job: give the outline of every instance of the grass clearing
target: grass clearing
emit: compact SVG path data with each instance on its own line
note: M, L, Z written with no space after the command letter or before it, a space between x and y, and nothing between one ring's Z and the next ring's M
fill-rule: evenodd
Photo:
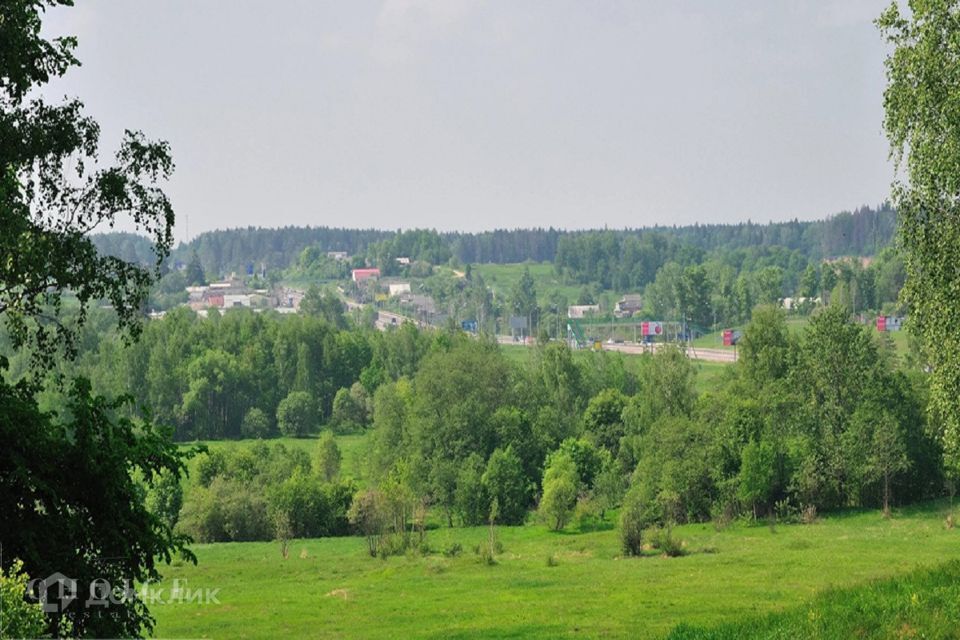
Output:
M621 559L617 531L551 533L541 525L499 528L504 550L493 567L480 564L471 550L487 536L486 527L433 530L427 538L436 555L375 559L367 557L361 537L293 541L289 558L283 560L278 543L233 543L194 546L200 564L167 567L165 585L185 580L190 588L218 588L220 604L177 603L153 606L159 636L263 638L281 636L389 638L393 637L661 637L681 622L699 626L731 623L749 616L786 611L810 601L821 589L846 588L910 571L920 564L956 559L960 531L944 528L945 503L932 503L898 512L888 521L875 511L845 513L821 519L817 524L769 527L739 523L719 532L709 523L675 528L690 554L679 558L652 557ZM465 551L458 557L445 557L441 551L459 542Z
M500 264L475 264L471 266L473 272L482 276L487 286L494 292L495 296L503 298L510 296L515 285L520 279L525 268L528 268L534 281L538 299L541 305L548 305L547 296L554 292L558 292L567 298L569 304L576 304L583 286L579 284L565 284L556 273L553 263L548 262L538 263L528 262L526 263ZM605 291L607 305L611 305L621 298L621 293L610 291Z
M708 628L681 625L670 634L669 640L718 640L803 638L958 638L956 626L960 616L960 561L954 560L937 566L920 569L895 578L874 581L848 589L832 589L820 594L810 603L792 608L784 612L748 618L736 623Z

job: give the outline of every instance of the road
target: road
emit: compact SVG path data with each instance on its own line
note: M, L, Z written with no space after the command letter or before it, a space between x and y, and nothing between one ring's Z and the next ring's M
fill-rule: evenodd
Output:
M736 362L736 352L722 349L700 348L695 349L687 347L687 356L693 359L712 362L729 363ZM634 355L654 351L663 343L656 343L647 345L622 343L602 343L603 350L619 352ZM497 336L498 343L506 345L533 346L531 342L515 342L511 336Z
M736 358L736 352L728 350L704 348L692 348L688 347L686 351L688 356L692 359L714 362L729 363L735 362ZM640 345L621 343L623 344L603 344L603 350L614 351L631 354L637 354L656 350L663 343L657 343L649 345Z
M736 352L723 349L699 348L694 349L687 347L687 354L689 358L708 362L731 363L736 361ZM628 354L638 354L655 351L662 343L656 343L647 345L639 344L615 343L603 343L602 348L607 351L613 351ZM391 312L379 310L377 319L375 323L378 329L385 330L392 326L398 326L406 321L413 322L422 328L422 324L409 317ZM536 343L528 339L527 343L514 341L512 337L500 335L497 338L497 343L506 345L531 346ZM363 307L364 305L348 300L344 300L349 310Z

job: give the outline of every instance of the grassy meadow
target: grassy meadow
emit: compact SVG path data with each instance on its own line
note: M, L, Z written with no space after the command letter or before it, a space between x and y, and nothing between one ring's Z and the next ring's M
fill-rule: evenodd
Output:
M571 304L575 304L584 285L577 284L565 284L556 273L553 263L548 262L538 263L528 263L502 264L472 264L473 271L482 276L487 286L493 291L495 296L502 298L508 297L516 284L520 279L525 268L528 268L535 283L537 295L541 305L548 305L547 296L554 292L560 292ZM603 293L613 302L620 298L620 293L609 291Z
M552 532L540 524L496 529L504 548L493 567L480 562L472 549L487 539L487 527L430 530L426 541L435 553L376 559L368 557L361 537L293 541L289 558L282 558L279 543L240 543L195 545L199 566L179 563L165 569L165 585L186 580L189 589L218 588L219 604L176 603L153 606L159 637L269 638L288 635L331 638L456 637L618 637L647 638L664 636L681 623L707 628L780 612L792 616L825 589L849 588L958 557L959 531L945 528L946 504L933 503L898 511L887 521L876 510L836 514L809 525L734 524L720 531L708 523L676 527L674 534L685 541L687 555L676 558L659 557L654 550L643 558L622 558L616 530ZM463 554L449 558L442 553L458 542Z
M788 638L792 640L827 638L904 638L953 639L958 637L957 622L960 618L960 561L953 560L944 564L923 568L892 578L871 581L855 587L823 591L811 601L784 611L760 616L750 616L740 621L708 627L698 627L684 624L674 629L667 640L738 640Z

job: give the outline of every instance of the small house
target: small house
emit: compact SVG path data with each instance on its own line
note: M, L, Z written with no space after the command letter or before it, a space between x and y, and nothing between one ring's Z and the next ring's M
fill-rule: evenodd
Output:
M357 283L373 279L378 279L380 276L380 268L363 268L361 269L356 269L352 270L352 280Z

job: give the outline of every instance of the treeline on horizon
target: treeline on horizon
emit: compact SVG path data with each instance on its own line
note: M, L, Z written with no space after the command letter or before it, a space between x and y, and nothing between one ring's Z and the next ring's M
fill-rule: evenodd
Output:
M677 245L675 251L702 254L720 250L736 250L754 247L780 247L813 260L845 256L870 256L892 243L896 230L896 214L886 203L875 208L866 206L817 221L792 220L787 222L689 225L616 230L504 229L472 233L425 230L396 231L323 227L243 228L205 232L176 248L170 258L171 264L187 264L195 254L206 272L215 274L242 273L249 267L283 270L295 265L303 249L317 247L324 251L343 251L352 256L361 256L370 266L382 266L401 256L440 265L453 259L461 264L486 263L556 262L559 270L566 266L562 259L585 243L603 246L607 260L616 261L644 246ZM102 252L140 263L153 262L152 246L144 237L119 232L94 235L93 240Z

